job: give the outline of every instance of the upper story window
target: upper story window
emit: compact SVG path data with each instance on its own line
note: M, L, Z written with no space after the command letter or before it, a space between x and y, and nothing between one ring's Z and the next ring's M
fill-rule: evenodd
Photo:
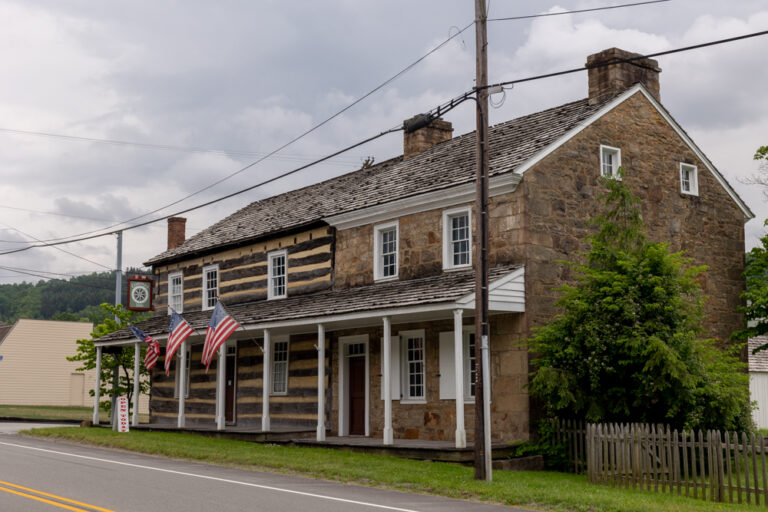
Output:
M397 278L398 274L398 221L379 225L374 227L374 279L376 280Z
M287 296L287 251L283 250L268 254L268 299L282 298Z
M203 274L202 278L203 282L202 309L206 310L214 308L218 299L219 291L219 272L218 265L211 265L203 268Z
M681 163L680 166L680 176L681 192L685 194L694 195L698 195L698 184L697 167L689 164Z
M462 208L443 212L443 268L448 269L466 267L471 265L471 212L470 208Z
M621 179L618 175L618 170L621 165L621 150L617 148L602 145L600 146L601 162L601 175L606 178Z
M289 343L287 339L279 341L273 341L273 347L272 370L272 394L287 394L288 374L288 365Z
M425 365L425 339L424 330L410 331L400 332L401 344L402 342L401 352L403 360L402 369L402 377L403 381L401 387L403 396L402 400L411 400L420 401L425 400L426 396Z
M168 314L171 314L171 309L175 310L178 314L183 312L183 275L181 271L169 274L168 279Z

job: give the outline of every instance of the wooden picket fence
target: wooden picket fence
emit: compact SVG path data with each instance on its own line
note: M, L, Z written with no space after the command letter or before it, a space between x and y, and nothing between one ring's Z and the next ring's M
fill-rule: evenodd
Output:
M577 420L569 420L555 419L552 424L555 439L556 443L565 446L566 455L568 464L568 469L575 473L584 473L587 469L586 422Z
M669 426L636 424L588 424L586 430L587 473L590 482L607 484L618 487L637 489L680 495L712 501L761 505L768 507L768 486L765 439L752 434L714 431L684 431L670 430Z

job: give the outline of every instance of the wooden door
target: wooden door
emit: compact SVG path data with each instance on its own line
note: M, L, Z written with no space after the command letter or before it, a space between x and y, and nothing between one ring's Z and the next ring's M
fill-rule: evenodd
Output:
M365 435L365 357L348 357L349 377L349 435Z
M236 372L237 356L236 347L228 347L227 351L225 401L225 419L226 423L235 423L236 384Z

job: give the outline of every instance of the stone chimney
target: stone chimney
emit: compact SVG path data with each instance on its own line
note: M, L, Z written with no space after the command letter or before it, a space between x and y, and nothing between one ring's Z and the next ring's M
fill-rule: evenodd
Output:
M180 217L170 217L167 221L168 230L167 237L167 249L169 250L174 249L183 244L185 240L185 232L186 218Z
M416 156L435 145L452 139L452 124L442 119L438 118L433 120L427 125L410 133L405 133L404 138L404 149L403 160ZM404 123L407 123L419 117L415 116Z
M648 91L656 100L660 100L659 85L659 75L661 71L656 60L647 58L639 59L628 62L618 62L625 59L641 56L640 54L628 52L617 48L611 48L589 56L586 62L588 72L589 104L595 104L618 95L638 82L643 84ZM604 65L604 64L614 62L617 64ZM601 67L592 67L602 65Z

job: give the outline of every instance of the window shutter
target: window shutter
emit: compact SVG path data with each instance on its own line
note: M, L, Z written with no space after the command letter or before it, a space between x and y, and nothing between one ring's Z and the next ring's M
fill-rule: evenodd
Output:
M391 336L391 390L392 388L391 396L392 400L401 400L401 383L400 360L400 340L399 336ZM381 373L382 377L381 388L381 400L384 400L384 396L383 377L384 373L383 364L383 356L381 359ZM383 337L381 343L381 347L383 347Z
M439 397L441 400L448 399L455 399L455 379L454 332L443 332L439 333Z

